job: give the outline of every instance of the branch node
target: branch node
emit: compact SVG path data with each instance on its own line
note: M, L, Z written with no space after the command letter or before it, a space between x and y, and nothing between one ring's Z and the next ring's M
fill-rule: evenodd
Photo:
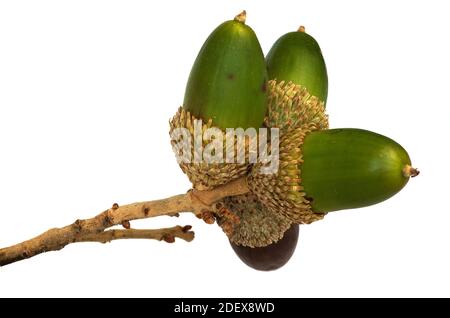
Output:
M125 220L124 221L123 220L121 224L125 229L129 229L131 228L131 224L130 224L129 220Z
M190 196L191 200L193 203L198 205L199 204L203 206L209 206L209 204L208 204L201 199L196 193L197 192L203 193L202 192L202 191L191 189L186 193Z
M112 227L110 226L114 225L113 218L110 212L110 210L108 210L104 212L103 219L103 227L105 228Z
M78 219L72 224L75 234L79 234L81 232L82 228L82 220Z

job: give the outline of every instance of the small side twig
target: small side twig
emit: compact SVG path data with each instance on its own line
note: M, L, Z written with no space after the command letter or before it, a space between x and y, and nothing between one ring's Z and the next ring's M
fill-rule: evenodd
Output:
M173 242L170 238L179 238L189 242L194 239L194 232L189 230L192 228L188 225L183 227L181 226L177 226L169 228L153 229L115 229L104 231L100 233L95 233L83 236L79 238L76 242L96 242L105 243L110 242L114 240L125 239L152 239L161 241L165 241L169 243Z

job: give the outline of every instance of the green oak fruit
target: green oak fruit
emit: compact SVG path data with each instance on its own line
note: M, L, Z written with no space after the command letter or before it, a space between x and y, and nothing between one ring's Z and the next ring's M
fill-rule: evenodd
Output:
M397 143L387 137L363 129L334 129L319 131L311 131L306 128L299 128L289 132L280 140L280 167L278 173L265 175L259 173L259 167L255 166L249 178L249 186L265 206L275 213L280 213L295 222L300 223L310 223L312 215L345 209L364 207L381 202L391 197L402 189L411 177L416 176L419 172L411 166L411 161L405 149Z
M300 27L299 31L285 34L276 41L267 55L266 60L269 78L270 80L274 80L287 82L291 81L296 84L306 88L311 95L315 96L325 103L327 98L328 90L328 81L327 70L321 50L316 40L311 36L304 32L304 28Z
M363 207L381 202L389 198L398 192L406 185L412 172L411 167L411 161L407 152L401 145L389 138L376 133L360 129L332 129L312 132L305 138L303 146L303 162L301 166L301 183L314 211L321 211L326 212Z
M245 129L251 127L258 128L262 126L267 107L267 74L265 60L262 50L255 33L250 27L245 24L245 11L232 20L224 22L214 30L204 43L196 59L191 71L186 88L183 106L185 110L189 112L196 117L205 120L212 119L213 126L223 129L240 127Z

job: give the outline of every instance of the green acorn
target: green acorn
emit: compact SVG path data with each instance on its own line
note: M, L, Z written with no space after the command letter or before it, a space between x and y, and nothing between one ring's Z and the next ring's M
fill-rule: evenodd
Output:
M253 192L268 209L274 213L279 213L296 223L310 223L315 220L315 216L333 211L363 207L381 202L389 198L401 190L411 177L418 175L418 171L411 167L411 162L408 154L404 148L394 141L386 137L369 131L358 129L335 129L319 131L313 131L307 127L292 130L280 139L279 168L278 173L272 174L260 174L260 165L255 165L248 179L249 186Z
M282 132L314 123L317 129L328 129L328 118L325 112L325 104L327 95L328 83L326 66L319 46L314 38L304 32L304 28L300 27L299 31L287 33L277 40L266 57L269 79L269 89L268 112L265 122L266 127L279 127Z
M326 103L328 91L328 80L327 71L320 47L317 42L313 37L306 33L304 27L300 27L298 31L288 33L279 38L274 44L268 54L266 60L268 71L269 79L275 79L279 82L281 81L290 82L305 87L311 95L315 96L320 100Z
M222 129L240 127L245 129L249 127L259 128L262 124L266 111L267 95L266 91L267 73L263 52L254 31L245 24L246 13L244 11L233 20L225 22L215 29L205 42L198 55L192 68L186 88L183 106L185 110L190 112L193 116L206 120L212 119L213 125Z
M267 72L263 53L255 33L245 22L246 15L244 11L233 20L224 22L214 30L204 43L194 63L187 83L183 105L170 122L171 134L175 128L188 128L192 135L192 143L194 147L194 125L196 121L201 119L203 123L201 129L215 127L225 132L226 128L257 128L262 127L267 108ZM188 176L194 187L200 190L210 189L244 175L248 172L247 156L245 163L210 163L206 162L180 163L181 168ZM200 140L200 144L204 150L211 140ZM223 154L226 152L224 139Z

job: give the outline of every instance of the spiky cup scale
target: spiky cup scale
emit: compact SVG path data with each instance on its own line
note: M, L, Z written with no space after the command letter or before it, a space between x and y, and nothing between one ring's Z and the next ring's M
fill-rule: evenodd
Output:
M328 117L325 112L325 107L324 102L320 101L317 97L311 95L306 88L300 85L290 82L271 80L268 83L268 112L265 121L266 127L279 128L281 135L290 130L308 125L314 125L315 129L321 130L328 128Z
M232 243L242 246L253 247L263 247L276 242L282 238L286 230L291 226L292 222L280 214L274 214L265 207L255 195L249 194L225 198L222 202L225 208L231 211L239 218L234 222L227 222L227 218L218 218L218 223L224 230Z

